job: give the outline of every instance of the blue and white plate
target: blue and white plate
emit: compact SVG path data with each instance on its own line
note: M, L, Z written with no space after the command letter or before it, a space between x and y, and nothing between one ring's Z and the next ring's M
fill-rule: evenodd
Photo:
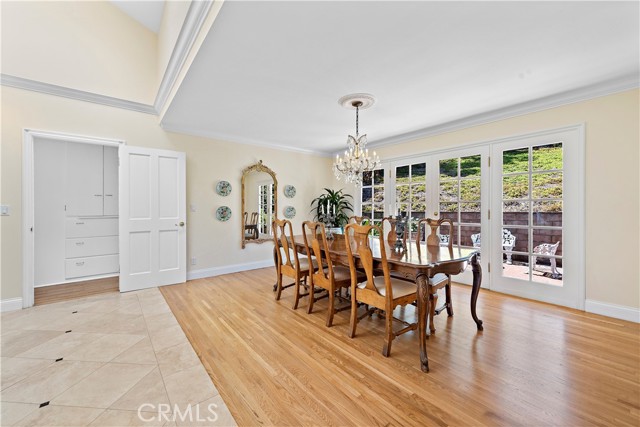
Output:
M231 193L232 189L232 188L231 184L227 181L222 180L217 183L216 190L217 194L218 194L222 196L227 196Z
M216 218L221 221L226 221L230 219L232 214L232 212L230 208L226 206L220 206L216 211Z
M296 188L292 185L285 185L284 188L284 193L285 197L289 198L293 198L296 194Z
M284 210L284 215L287 219L291 219L295 217L296 213L296 209L295 208L291 206L287 206Z

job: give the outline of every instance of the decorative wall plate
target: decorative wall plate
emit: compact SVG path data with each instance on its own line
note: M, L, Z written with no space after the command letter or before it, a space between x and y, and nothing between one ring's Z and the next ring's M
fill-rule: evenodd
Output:
M227 196L231 193L232 189L231 184L227 181L222 180L217 183L216 190L217 194L218 194L222 196Z
M216 211L216 218L221 221L225 221L229 220L232 214L232 212L230 208L226 206L220 206Z
M285 185L284 188L284 195L288 198L293 198L296 194L296 188L292 185Z
M295 208L291 206L287 206L284 210L284 215L287 219L291 219L295 217L296 213L296 209Z

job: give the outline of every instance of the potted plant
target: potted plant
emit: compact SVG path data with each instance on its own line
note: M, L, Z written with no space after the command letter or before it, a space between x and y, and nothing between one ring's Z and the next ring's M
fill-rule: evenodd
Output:
M337 190L333 190L325 188L325 192L311 202L312 210L310 211L315 213L314 220L322 222L329 228L340 228L347 224L349 217L348 212L353 212L353 205L348 199L353 199L352 195L343 193L343 189Z

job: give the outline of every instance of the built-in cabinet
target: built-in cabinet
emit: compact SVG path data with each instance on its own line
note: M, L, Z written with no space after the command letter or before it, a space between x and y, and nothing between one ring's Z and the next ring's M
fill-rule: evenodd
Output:
M34 286L44 286L113 275L119 272L118 201L118 148L112 146L49 140L35 140L34 147L34 224L35 253Z

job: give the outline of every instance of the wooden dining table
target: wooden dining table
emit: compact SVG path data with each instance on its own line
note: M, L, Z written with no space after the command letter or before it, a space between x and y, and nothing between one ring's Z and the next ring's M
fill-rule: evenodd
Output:
M423 243L407 242L406 247L399 250L385 241L385 252L389 270L398 276L415 281L417 285L417 298L418 328L420 352L420 365L423 372L429 372L428 358L426 346L427 332L427 317L430 311L430 301L429 294L435 292L430 287L428 279L439 273L454 275L461 273L471 264L473 276L470 305L472 317L479 331L483 331L483 322L476 315L476 305L482 279L482 271L478 259L478 253L477 248L452 248L441 246L429 246ZM340 265L349 266L346 243L344 235L335 234L333 239L328 240L330 256L333 262ZM380 240L376 238L371 238L370 245L373 254L374 268L381 268L381 262ZM303 254L307 254L303 235L295 235L294 240L296 250ZM357 268L362 266L356 253L354 255Z

